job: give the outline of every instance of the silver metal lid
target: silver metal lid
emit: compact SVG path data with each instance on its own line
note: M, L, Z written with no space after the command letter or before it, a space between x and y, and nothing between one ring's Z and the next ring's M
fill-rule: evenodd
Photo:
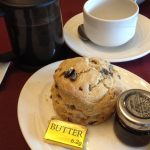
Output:
M150 92L144 90L138 89L133 89L126 91L121 94L118 99L117 104L117 114L119 118L124 124L130 128L135 129L133 130L144 131L150 131Z

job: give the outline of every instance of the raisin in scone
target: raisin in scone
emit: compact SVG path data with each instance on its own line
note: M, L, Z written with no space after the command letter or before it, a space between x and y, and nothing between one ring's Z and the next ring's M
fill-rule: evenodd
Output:
M63 61L56 70L54 74L54 84L51 90L53 105L55 110L60 117L65 120L72 121L72 122L86 125L87 124L98 124L105 121L107 119L112 115L115 109L116 101L118 95L122 92L122 88L121 77L111 64L103 60L98 58L77 57L69 59Z

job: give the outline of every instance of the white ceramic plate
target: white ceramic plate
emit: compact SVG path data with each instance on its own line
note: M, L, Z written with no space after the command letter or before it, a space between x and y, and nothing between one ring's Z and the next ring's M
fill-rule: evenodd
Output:
M115 47L112 48L99 46L94 44L90 42L85 42L80 39L77 30L78 26L83 23L83 14L81 13L71 18L64 26L64 36L66 44L70 47L73 51L82 56L87 56L91 57L98 56L102 58L111 62L122 62L129 61L140 58L150 53L150 20L146 17L142 15L139 15L136 32L134 37L127 43L121 46Z
M48 121L54 116L56 115L53 109L52 103L50 97L51 93L50 92L51 85L53 84L53 74L55 70L58 66L60 62L56 62L45 67L41 69L31 76L24 86L20 94L18 105L18 118L20 127L25 139L32 150L67 150L61 147L48 144L43 141L43 137L48 125ZM104 123L96 126L88 127L88 133L87 140L85 144L85 150L101 150L115 150L150 150L150 144L144 147L136 148L130 147L121 143L115 135L113 128L113 117L111 119ZM115 68L121 73L123 81L129 88L139 88L143 89L150 90L150 85L145 81L139 77L132 73L128 71L118 67Z

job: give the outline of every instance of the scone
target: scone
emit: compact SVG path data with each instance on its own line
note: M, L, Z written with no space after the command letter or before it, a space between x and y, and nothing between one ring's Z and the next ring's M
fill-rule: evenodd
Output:
M117 97L122 91L121 77L111 64L103 60L98 58L77 57L65 60L64 60L56 70L54 74L54 84L51 90L53 105L55 110L60 117L65 120L85 125L90 124L98 124L103 122L111 116L115 110L116 101Z

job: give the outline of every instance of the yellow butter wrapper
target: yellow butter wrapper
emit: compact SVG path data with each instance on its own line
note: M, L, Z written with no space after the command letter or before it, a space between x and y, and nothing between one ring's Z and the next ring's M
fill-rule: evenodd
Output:
M85 137L87 132L87 128L84 126L72 123L59 120L54 119L52 120L51 120L48 127L46 132L44 136L44 138L46 141L46 142L59 145L64 147L76 150L81 150L83 149Z

